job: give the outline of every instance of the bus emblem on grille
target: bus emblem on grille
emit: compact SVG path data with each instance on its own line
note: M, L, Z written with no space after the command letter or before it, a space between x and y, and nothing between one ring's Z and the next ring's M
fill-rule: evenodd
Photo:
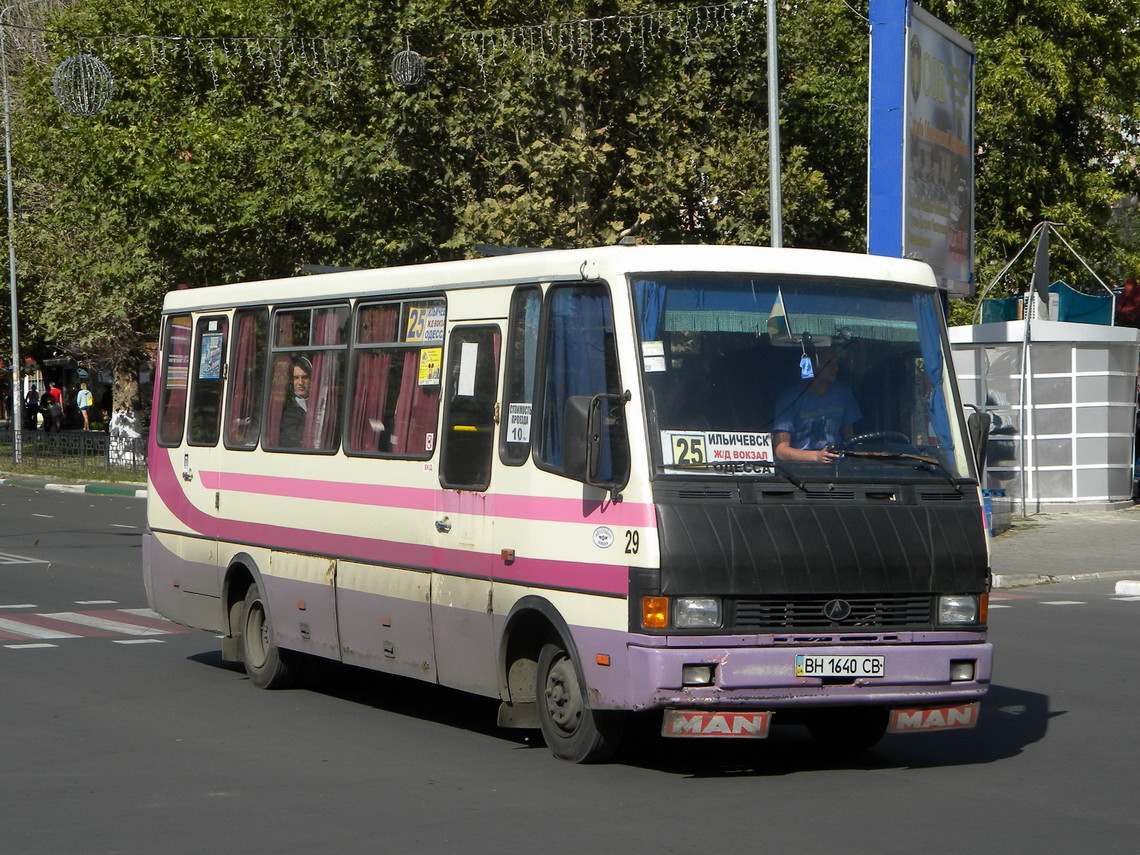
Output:
M822 610L824 616L833 621L841 621L850 616L852 610L850 604L843 600L839 599L835 599L826 603Z

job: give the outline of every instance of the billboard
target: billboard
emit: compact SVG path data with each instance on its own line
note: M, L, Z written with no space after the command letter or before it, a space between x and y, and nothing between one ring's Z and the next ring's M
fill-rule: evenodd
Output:
M971 296L974 292L973 248L974 44L908 0L872 0L868 198L868 248L871 253L919 259L931 264L941 285L952 296Z

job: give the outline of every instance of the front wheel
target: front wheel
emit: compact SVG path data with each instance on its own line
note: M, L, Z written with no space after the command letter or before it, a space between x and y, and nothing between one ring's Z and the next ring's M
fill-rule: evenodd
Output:
M276 644L267 602L258 585L254 583L249 587L244 601L241 620L242 640L242 656L246 672L252 684L258 688L273 689L287 688L297 683L301 668L301 654L279 648Z
M611 757L618 747L624 729L625 717L621 712L591 710L583 693L582 681L573 660L560 643L548 643L543 646L538 659L538 693L536 706L541 731L547 744L554 756L577 763L601 762Z

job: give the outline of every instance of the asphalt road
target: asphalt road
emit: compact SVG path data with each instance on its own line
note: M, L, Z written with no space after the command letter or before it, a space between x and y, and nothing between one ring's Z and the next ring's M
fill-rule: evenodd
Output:
M535 738L494 728L495 704L448 690L338 667L325 669L315 689L270 693L252 688L241 671L221 663L213 636L147 619L139 563L143 500L0 487L0 854L5 855L240 853L551 853L823 853L1123 853L1140 851L1136 710L1140 708L1140 668L1135 657L1140 598L1116 598L1111 581L1078 582L999 592L991 617L997 679L975 731L888 737L858 761L838 761L819 750L797 727L775 728L770 740L754 743L664 740L641 734L610 764L583 768L554 760ZM39 626L42 638L19 636L4 620Z

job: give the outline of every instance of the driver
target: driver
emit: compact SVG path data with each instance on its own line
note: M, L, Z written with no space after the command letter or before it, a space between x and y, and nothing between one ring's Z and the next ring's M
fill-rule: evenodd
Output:
M784 391L777 400L773 430L774 451L778 458L789 461L827 463L836 460L840 455L834 450L834 446L853 437L853 426L862 416L850 387L837 378L839 363L837 350L831 346L817 350L814 376Z

